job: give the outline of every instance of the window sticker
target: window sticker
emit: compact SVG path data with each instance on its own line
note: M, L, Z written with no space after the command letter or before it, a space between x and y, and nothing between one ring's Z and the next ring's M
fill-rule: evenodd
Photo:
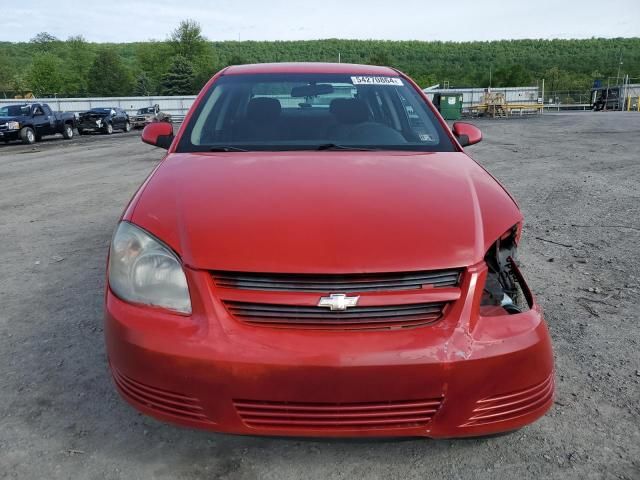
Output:
M401 79L396 77L386 77L364 76L352 76L351 78L353 85L378 85L399 86L403 86L403 83Z

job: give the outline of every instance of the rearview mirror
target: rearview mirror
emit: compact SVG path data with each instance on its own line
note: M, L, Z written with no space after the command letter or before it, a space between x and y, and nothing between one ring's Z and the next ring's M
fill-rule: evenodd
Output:
M308 97L333 93L334 89L331 84L313 84L307 85L293 87L291 91L291 97L295 98Z
M479 143L482 139L482 134L480 130L475 126L471 124L463 122L454 122L452 129L453 134L457 137L459 143L463 147Z
M174 137L172 124L165 122L155 122L147 125L144 129L141 137L143 142L151 145L166 149L170 147Z

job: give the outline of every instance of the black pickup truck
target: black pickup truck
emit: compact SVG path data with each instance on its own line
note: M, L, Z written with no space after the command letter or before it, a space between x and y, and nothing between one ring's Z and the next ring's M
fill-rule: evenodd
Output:
M62 134L65 139L72 139L77 120L73 113L53 112L47 103L25 103L4 106L0 106L0 141L7 143L12 140L20 140L26 144L32 144L47 135Z

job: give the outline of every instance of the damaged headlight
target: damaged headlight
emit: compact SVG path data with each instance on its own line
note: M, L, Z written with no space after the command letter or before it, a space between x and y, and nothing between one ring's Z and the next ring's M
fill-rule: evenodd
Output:
M114 235L110 251L109 266L109 284L112 291L121 299L130 302L161 307L182 313L191 314L191 302L186 277L180 261L174 253L166 246L143 230L128 222L121 222Z
M101 119L97 119L96 122L95 122L98 127L100 127L102 123L102 120Z
M525 290L523 281L516 264L517 243L521 232L521 226L519 223L503 235L494 243L485 255L485 259L488 269L480 307L495 314L503 310L510 314L522 313L530 308L530 301Z

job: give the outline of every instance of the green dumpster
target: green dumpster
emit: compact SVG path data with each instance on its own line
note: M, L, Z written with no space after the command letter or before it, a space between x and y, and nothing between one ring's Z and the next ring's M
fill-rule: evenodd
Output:
M457 120L461 118L462 112L463 95L458 93L440 93L440 112L445 120Z

